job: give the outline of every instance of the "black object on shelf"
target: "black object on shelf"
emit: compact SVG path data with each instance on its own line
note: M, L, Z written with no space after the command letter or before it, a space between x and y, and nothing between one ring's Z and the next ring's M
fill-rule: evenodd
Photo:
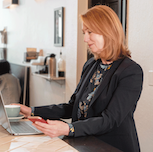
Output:
M48 66L46 65L43 69L36 72L34 73L39 74L48 74Z

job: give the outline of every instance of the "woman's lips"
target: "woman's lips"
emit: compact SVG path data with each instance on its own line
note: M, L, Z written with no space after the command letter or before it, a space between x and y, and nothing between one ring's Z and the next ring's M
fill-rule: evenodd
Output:
M90 47L94 44L88 44L89 48Z

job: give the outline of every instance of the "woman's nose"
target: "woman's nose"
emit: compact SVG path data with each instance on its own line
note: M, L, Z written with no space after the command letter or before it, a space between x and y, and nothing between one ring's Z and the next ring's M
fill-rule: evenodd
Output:
M88 42L89 40L89 35L86 33L84 36L84 42Z

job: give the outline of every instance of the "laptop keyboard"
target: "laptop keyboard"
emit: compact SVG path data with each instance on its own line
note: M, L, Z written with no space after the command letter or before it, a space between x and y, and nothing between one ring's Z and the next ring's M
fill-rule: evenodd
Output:
M28 120L27 122L25 121L26 122L23 121L21 122L12 122L10 123L11 127L12 130L16 133L40 133L40 131L33 128L32 129L32 125L31 127L29 123L28 125Z

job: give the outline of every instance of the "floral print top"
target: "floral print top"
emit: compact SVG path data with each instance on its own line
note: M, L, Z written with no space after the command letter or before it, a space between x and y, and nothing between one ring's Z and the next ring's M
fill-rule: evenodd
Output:
M98 88L99 84L101 83L106 72L110 69L112 64L102 64L102 63L101 61L99 65L98 65L96 70L92 76L89 83L88 84L85 90L84 91L84 92L81 99L80 99L78 107L78 111L77 116L78 114L78 120L83 120L87 117L87 113L89 105L94 96L95 93Z

